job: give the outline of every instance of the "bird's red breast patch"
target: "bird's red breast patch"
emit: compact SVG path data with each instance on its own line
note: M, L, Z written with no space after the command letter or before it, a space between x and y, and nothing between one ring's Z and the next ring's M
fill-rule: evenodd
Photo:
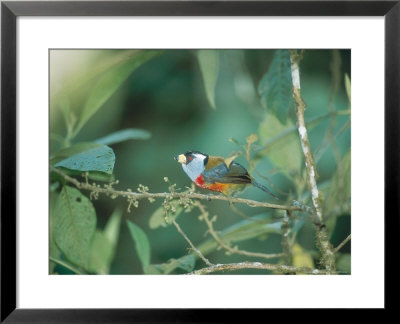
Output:
M196 185L202 188L206 188L204 186L204 179L202 175L200 174L201 175L197 177L194 182Z

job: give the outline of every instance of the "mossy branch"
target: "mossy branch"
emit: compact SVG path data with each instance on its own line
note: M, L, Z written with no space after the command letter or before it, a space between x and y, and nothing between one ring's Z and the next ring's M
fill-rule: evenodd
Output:
M295 50L289 50L291 63L292 80L293 88L293 95L296 107L297 125L302 151L304 156L307 173L307 180L312 199L312 203L315 210L314 222L317 228L317 238L316 236L317 245L322 255L321 262L325 267L327 271L334 273L336 269L335 260L335 254L332 246L329 241L329 237L325 224L324 226L321 202L321 195L318 189L316 180L318 176L309 140L304 114L306 107L306 105L301 95L300 84L300 78L299 63L303 56L303 51L299 53Z
M273 209L295 211L305 211L302 207L298 205L291 206L267 203L268 202L262 202L240 198L232 198L222 195L216 195L212 194L208 195L193 192L189 193L167 192L160 193L138 192L115 190L109 186L101 187L98 185L91 184L87 182L81 182L65 173L60 169L50 166L51 171L55 172L68 182L74 185L79 189L91 191L95 197L99 194L104 194L114 198L119 197L123 197L134 200L164 198L179 198L207 200L207 201L216 200L220 200L235 203L247 204L250 207L261 207Z
M299 267L284 265L273 264L256 262L241 262L239 263L223 264L219 264L197 270L190 273L188 275L197 274L202 275L222 271L234 271L244 269L251 269L268 270L284 274L290 273L295 274L312 274L316 275L323 274L327 274L326 270L313 269L305 267Z
M282 259L284 264L291 265L293 257L292 256L292 249L291 228L291 224L290 219L292 216L290 212L285 211L284 217L283 217L281 226L282 234L281 244L283 251L282 255Z

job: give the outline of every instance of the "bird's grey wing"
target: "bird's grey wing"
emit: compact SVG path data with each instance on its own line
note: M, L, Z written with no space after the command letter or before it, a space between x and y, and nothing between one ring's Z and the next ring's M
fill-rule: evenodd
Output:
M246 169L238 163L232 162L228 168L224 162L214 168L207 170L203 171L203 177L206 182L213 183L217 182L220 183L229 183L242 184L251 183L252 181Z

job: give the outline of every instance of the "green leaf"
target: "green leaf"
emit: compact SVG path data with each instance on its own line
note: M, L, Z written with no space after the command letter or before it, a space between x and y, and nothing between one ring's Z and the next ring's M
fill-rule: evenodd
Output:
M219 54L217 50L197 50L197 56L199 64L203 79L204 87L206 92L207 98L212 108L216 109L215 100L215 88L219 72Z
M72 187L64 186L60 193L56 203L53 228L54 239L57 245L71 262L84 268L87 269L91 241L95 232L96 224L96 215L95 210L90 200L80 193L80 191Z
M250 220L244 220L231 226L222 231L221 232L221 238L228 241L231 240L236 242L246 240L257 237L261 235L276 233L281 234L281 221L276 222L260 224L259 222ZM268 220L272 215L259 215L251 217L260 220Z
M134 52L130 57L128 57L123 61L113 66L98 77L96 82L91 90L82 110L77 128L75 130L75 136L83 126L116 91L128 77L136 69L146 62L160 53L158 50L147 50L145 51Z
M122 213L120 209L116 209L113 213L108 221L105 226L103 233L104 233L106 237L113 246L117 245L119 235Z
M191 254L186 256L185 256L178 259L178 263L177 267L185 271L189 272L193 270L195 265L195 258L193 254Z
M97 143L89 142L82 142L75 144L68 147L60 150L53 154L52 154L50 162L53 165L67 158L72 156L89 150L95 148L100 147L103 145Z
M129 140L146 140L151 138L151 133L145 130L139 129L123 129L125 130L120 130L118 131L96 140L95 142L99 144L110 145L121 142Z
M237 242L251 239L272 234L281 234L281 221L277 222L260 224L259 222L250 220L243 220L227 228L219 233L219 238L225 243L232 242ZM218 243L213 239L208 239L197 248L205 255L213 251L218 247ZM269 215L262 214L251 217L258 220L262 220L268 222L272 216L272 214Z
M111 263L114 257L117 243L119 235L120 224L121 218L121 212L117 209L112 215L106 225L104 231L96 230L92 243L91 248L89 262L89 271L94 272L100 274L108 274L110 269Z
M166 223L166 218L165 208L161 205L152 215L149 220L149 225L151 229L155 229L161 226L166 227L172 223L170 222ZM175 208L175 213L169 212L169 217L173 217L175 219L183 212L184 208L180 205L179 204L179 200L174 200L170 201L170 206Z
M288 50L276 50L268 71L261 80L258 86L258 91L261 97L261 102L264 107L274 112L278 118L282 123L286 123L288 112L293 104L292 93L292 87L291 64Z
M141 261L143 270L144 270L149 266L150 262L150 244L148 238L146 234L142 229L132 222L128 220L127 219L127 224L131 235L135 243L135 247L140 260Z
M92 241L90 253L88 270L95 273L100 274L108 274L110 265L113 257L114 252L113 247L105 236L104 233L99 230L96 230Z
M191 272L194 268L195 264L195 257L193 254L189 254L178 259L171 259L167 262L162 264L150 265L145 269L145 273L148 274L168 274L172 272L176 269L178 268L183 270L187 272Z
M55 243L54 240L50 240L49 253L50 257L52 257L56 259L59 259L61 256L61 252ZM55 263L50 260L49 263L49 274L54 274L54 269L56 265L56 263Z
M105 145L96 147L69 157L55 164L56 167L63 167L71 170L86 171L94 171L107 173L112 174L114 166L115 160L115 155L113 151L110 147Z
M59 259L61 255L61 252L57 246L54 240L54 226L55 208L56 202L58 198L59 194L55 192L51 192L49 198L49 212L50 216L49 218L50 222L49 243L49 253L50 257L52 257L56 259ZM56 265L53 261L49 261L49 272L50 274L54 273L54 269Z
M259 127L260 143L266 148L260 152L260 155L265 156L278 168L289 177L291 173L299 173L302 163L302 157L299 139L296 132L292 132L285 136L276 139L277 134L280 134L288 130L292 129L293 125L289 120L286 125L283 125L279 119L275 117L272 113L268 112L265 118L261 123Z

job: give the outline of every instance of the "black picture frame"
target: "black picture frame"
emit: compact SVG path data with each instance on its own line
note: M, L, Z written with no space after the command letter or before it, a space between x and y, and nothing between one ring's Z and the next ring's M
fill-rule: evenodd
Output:
M394 1L149 1L26 1L2 1L1 6L1 233L1 322L12 323L75 323L98 322L104 323L147 322L214 322L225 321L240 310L214 310L213 315L200 310L142 309L16 309L16 203L16 138L17 134L16 123L16 43L17 39L16 20L18 16L384 16L385 20L385 308L389 309L395 303L390 298L390 291L394 289L398 276L389 264L398 254L395 244L390 244L390 240L399 235L399 157L400 153L399 136L400 117L399 113L400 93L400 0Z

